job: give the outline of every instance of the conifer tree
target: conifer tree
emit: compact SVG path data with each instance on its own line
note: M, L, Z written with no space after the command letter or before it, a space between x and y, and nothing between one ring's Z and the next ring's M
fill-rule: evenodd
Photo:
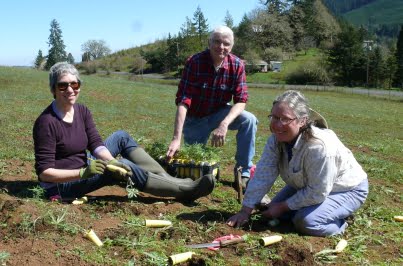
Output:
M224 19L224 24L228 27L232 29L234 26L234 21L232 16L227 9L226 14L226 15Z
M67 62L71 64L74 64L75 62L74 58L70 52L67 57Z
M398 87L402 89L403 89L403 26L402 24L401 29L398 38L396 50L396 58L397 68L395 76L395 81Z
M49 40L48 44L50 48L49 48L47 60L45 67L46 70L49 70L51 66L58 62L67 60L67 56L65 50L65 46L62 37L62 32L60 28L59 24L54 18L51 22L50 34L48 40Z
M206 43L206 36L208 35L209 27L208 22L207 24L207 19L205 19L203 12L202 12L200 7L198 6L194 14L193 20L193 24L196 30L197 35L199 39L200 45L199 49L197 50L200 50L207 46Z
M41 50L40 51L39 49L38 54L36 58L34 63L34 67L37 69L40 69L42 63L45 58L44 57Z

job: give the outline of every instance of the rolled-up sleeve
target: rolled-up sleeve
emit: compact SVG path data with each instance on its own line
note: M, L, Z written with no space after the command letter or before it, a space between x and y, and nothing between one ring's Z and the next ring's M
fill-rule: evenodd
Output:
M234 84L235 90L233 91L235 91L233 99L234 103L246 103L248 99L248 89L246 81L246 75L245 68L243 62L239 59L239 64L237 68L237 77L235 80L236 84Z

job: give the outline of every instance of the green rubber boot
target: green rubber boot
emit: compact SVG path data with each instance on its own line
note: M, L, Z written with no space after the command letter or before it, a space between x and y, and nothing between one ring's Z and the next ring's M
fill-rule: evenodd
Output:
M167 175L158 175L148 171L148 178L145 186L143 192L151 194L155 196L164 197L172 197L179 200L193 201L201 197L209 195L213 191L215 184L215 178L211 175L206 175L194 181L192 179L188 178L185 179L177 178Z
M166 172L163 167L148 154L143 148L139 147L136 148L130 152L127 159L128 159L137 165L144 170L147 171L158 174L166 174Z

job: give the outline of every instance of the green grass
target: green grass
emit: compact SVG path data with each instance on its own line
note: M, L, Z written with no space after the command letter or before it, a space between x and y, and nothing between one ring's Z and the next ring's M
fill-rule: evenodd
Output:
M282 62L281 72L274 72L270 71L266 73L255 73L247 75L247 82L252 83L257 83L280 84L285 84L286 76L291 73L304 66L310 62L320 61L322 57L319 49L312 48L307 50L296 53L292 58L281 60Z
M401 225L393 221L392 216L401 214L403 171L403 110L401 102L379 99L363 95L341 94L334 92L324 92L306 91L305 95L310 99L311 106L325 116L330 126L347 146L353 151L357 159L369 175L370 185L370 193L366 203L357 213L355 222L348 231L346 236L351 244L343 257L336 259L339 264L384 264L384 259L378 250L400 246L402 241ZM174 102L176 86L124 79L115 79L93 76L81 76L84 81L79 101L90 108L100 133L104 138L116 130L123 129L128 132L144 146L156 142L166 143L171 139L176 108ZM34 161L32 138L32 127L35 120L53 99L47 85L47 73L35 70L0 67L0 132L2 141L0 147L0 177L24 175L36 179L34 172L28 173L23 172L24 167L8 166L10 161L33 165ZM106 245L121 246L125 255L132 249L138 249L142 252L141 263L146 261L151 265L161 265L167 258L162 251L167 248L174 253L183 251L183 242L172 248L169 241L154 240L154 232L135 225L145 217L132 217L122 209L118 208L109 215L126 218L122 227L130 226L132 234L108 240ZM80 217L69 209L40 203L41 191L35 188L31 192L40 212L37 216L23 215L19 227L24 234L33 234L37 229L37 225L44 224L58 232L70 234L79 234ZM258 161L270 132L267 117L274 97L281 93L281 89L263 89L251 88L247 110L255 114L259 120L258 130L256 138L256 156L254 162ZM218 219L202 223L196 222L195 230L200 231L200 236L207 236L224 222L219 213L233 213L238 210L240 205L228 190L223 189L223 185L219 183L212 196L221 203L207 207ZM79 245L73 252L83 260L101 264L116 265L120 263L101 249L85 254ZM233 166L235 147L235 132L229 132L226 145L220 151L222 169ZM175 224L175 234L185 237L188 229L184 223L176 218L179 213L174 213L169 218ZM250 249L249 253L261 258L276 257L275 249ZM98 211L103 208L102 203L82 207L88 216L99 219ZM213 265L225 265L226 257L217 252L215 257L207 257L206 261ZM240 254L240 265L251 265L250 257ZM385 260L392 265L397 265L402 259L389 257ZM0 262L5 262L9 254L0 251ZM293 241L305 241L301 237L286 235ZM278 191L282 185L282 181L277 181L273 190ZM223 172L225 180L231 180L233 174ZM127 264L137 264L134 259Z

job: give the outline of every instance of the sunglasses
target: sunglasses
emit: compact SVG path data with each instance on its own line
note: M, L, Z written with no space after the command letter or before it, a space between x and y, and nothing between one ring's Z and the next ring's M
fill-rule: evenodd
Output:
M64 92L62 91L66 91L70 86L73 90L79 90L81 85L81 83L80 81L76 82L75 81L73 82L58 82L56 86L57 86L58 90Z

